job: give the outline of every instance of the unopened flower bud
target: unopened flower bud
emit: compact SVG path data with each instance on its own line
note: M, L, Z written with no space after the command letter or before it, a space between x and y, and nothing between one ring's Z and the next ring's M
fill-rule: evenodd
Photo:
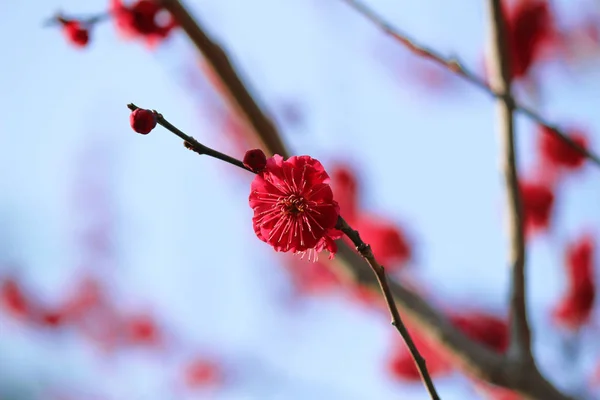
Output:
M74 45L78 47L84 47L88 44L89 40L89 32L80 22L61 19L60 21L63 27L63 31L69 41Z
M255 149L249 150L245 153L243 160L243 164L248 168L257 173L263 170L266 166L266 157L264 153L261 149Z
M155 114L150 110L138 108L131 113L130 118L130 124L134 131L141 134L147 134L156 127L157 121Z

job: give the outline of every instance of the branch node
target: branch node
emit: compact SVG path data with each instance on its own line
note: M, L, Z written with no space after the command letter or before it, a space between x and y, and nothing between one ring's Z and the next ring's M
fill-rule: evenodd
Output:
M367 244L363 242L356 247L356 249L361 255L365 256L365 252L366 253L370 251L370 245Z
M183 141L185 142L183 143L185 148L194 152L198 154L206 154L202 152L196 147L191 143L187 141Z

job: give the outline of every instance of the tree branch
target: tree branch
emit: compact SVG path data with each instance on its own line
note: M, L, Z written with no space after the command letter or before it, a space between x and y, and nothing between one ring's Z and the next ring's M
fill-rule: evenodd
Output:
M377 262L369 245L363 242L358 232L350 227L348 223L339 215L335 228L341 230L354 244L359 252L367 262L374 273L392 317L392 323L397 329L401 335L409 349L421 376L423 382L430 395L432 400L440 400L432 380L427 369L425 360L419 352L401 318L399 313L388 283L384 268ZM242 161L204 145L185 133L165 119L163 115L155 110L152 110L157 123L183 140L186 148L195 152L201 155L206 155L221 160L245 170L256 174L256 172L245 166ZM140 108L131 102L127 106L132 112Z
M541 400L570 400L571 398L562 394L549 382L543 377L535 367L525 370L512 361L467 337L460 331L444 316L437 311L424 299L398 282L389 280L390 289L401 312L419 329L419 333L423 334L446 350L455 365L467 374L492 384L513 390L523 396L524 399ZM361 256L348 246L343 245L340 241L336 260L340 261L336 265L344 277L348 277L356 283L373 291L380 289L377 281L373 274L361 267L362 262Z
M163 115L154 110L152 110L158 124L162 126L183 140L184 140L184 146L188 149L193 151L201 155L206 155L223 161L253 173L253 171L244 165L242 161L208 147L200 143L195 139L185 133L165 119ZM132 112L139 108L139 107L130 102L127 106Z
M392 281L388 284L397 304L411 321L433 340L447 349L457 365L467 372L488 382L517 391L528 399L553 400L569 400L541 376L536 368L521 375L512 373L512 364L496 353L467 337L420 297L397 282ZM238 77L222 47L215 51L216 46L179 0L163 0L164 7L173 14L197 48L204 55L222 84L228 88L233 103L243 108L243 115L251 115L253 131L262 141L266 151L287 157L289 153L285 147L276 128L253 100L251 103L245 96L250 96ZM375 276L364 269L361 256L343 242L339 244L336 272L349 277L358 284L375 291L380 288ZM233 80L227 85L229 79Z
M456 74L496 99L500 99L505 95L500 90L489 85L475 73L466 68L460 60L456 57L446 57L439 52L420 43L409 35L392 25L365 4L358 0L342 0L386 33L402 44L415 54L428 59L440 65ZM553 134L557 135L560 139L585 156L596 165L600 166L600 157L589 150L581 146L572 139L556 125L552 123L540 115L530 108L517 103L513 100L513 109L521 113L540 125L548 127Z
M274 154L279 154L285 158L290 157L273 121L264 114L256 100L257 94L251 95L248 84L243 82L230 59L223 49L208 34L198 19L193 18L184 5L178 0L158 0L172 15L196 47L205 58L210 69L223 85L225 95L230 104L235 106L236 110L246 123L256 132L260 132L258 137L262 142L265 150Z
M496 91L503 94L497 101L498 124L502 147L501 152L501 161L507 199L508 223L510 242L509 261L512 269L511 296L510 300L511 318L511 339L509 351L509 357L523 361L532 361L531 348L531 335L527 319L526 304L525 263L525 246L522 201L519 186L516 158L515 131L513 115L514 103L511 96L510 67L509 51L506 39L506 29L500 0L488 0L489 11L491 84Z
M379 285L387 306L392 318L392 324L399 332L407 346L415 363L424 384L432 400L440 400L440 399L426 366L426 360L422 357L402 319L398 310L392 293L390 289L384 267L377 262L371 249L370 245L366 244L360 237L359 232L351 228L347 222L340 216L337 223L336 228L342 231L352 242L356 247L357 250L367 262L374 274Z

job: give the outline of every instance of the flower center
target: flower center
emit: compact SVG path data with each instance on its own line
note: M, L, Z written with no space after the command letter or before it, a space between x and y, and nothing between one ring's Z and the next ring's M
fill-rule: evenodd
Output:
M284 199L280 200L279 204L283 214L291 214L295 216L305 211L307 207L306 201L303 197L298 195L293 194L288 197Z

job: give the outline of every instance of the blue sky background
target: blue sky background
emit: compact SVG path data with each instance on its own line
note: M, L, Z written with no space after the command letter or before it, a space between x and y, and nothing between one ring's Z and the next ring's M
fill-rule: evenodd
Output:
M146 399L203 398L228 399L427 399L423 386L395 383L385 371L385 360L394 336L386 318L357 306L341 295L290 300L291 284L276 255L253 235L247 198L250 178L231 173L230 167L183 150L180 141L160 128L145 138L130 131L127 102L159 110L175 125L208 145L219 148L226 139L201 113L198 95L185 74L198 63L197 56L180 32L151 53L141 43L121 40L109 22L95 27L90 48L78 51L66 43L58 30L40 27L57 9L82 16L106 9L105 0L3 2L0 6L0 46L3 50L0 87L0 273L16 272L46 302L57 300L81 272L77 231L98 216L79 207L76 179L102 181L111 213L114 257L94 271L114 285L114 296L125 307L151 308L182 345L164 357L133 351L113 357L103 356L74 334L59 332L44 336L0 314L0 395L24 387L23 399L39 399L48 387L64 387L87 399ZM279 110L282 100L301 103L307 119L301 127L280 123L293 153L316 156L326 164L338 160L353 160L364 180L363 206L406 226L419 245L413 275L428 288L435 303L458 308L475 307L503 314L508 290L507 245L502 223L503 200L493 102L456 77L451 90L438 94L426 91L401 67L415 58L338 0L188 0L193 10L235 57L235 61L270 110ZM559 188L554 232L530 243L528 264L529 306L536 335L535 348L541 368L565 388L598 361L597 345L587 339L585 357L567 374L558 349L560 334L550 323L547 311L562 290L562 247L585 227L596 233L600 222L600 170L588 165ZM485 33L483 2L370 0L370 4L409 34L447 54L458 54L471 69L480 70ZM599 74L592 65L568 73L560 64L540 70L543 98L535 106L560 124L574 122L590 129L594 149L600 151L598 110ZM219 391L180 394L173 389L179 367L192 350L220 357L233 380ZM518 116L519 167L525 174L534 163L533 124ZM436 381L444 400L476 398L466 380L456 376ZM566 25L590 2L555 1Z

